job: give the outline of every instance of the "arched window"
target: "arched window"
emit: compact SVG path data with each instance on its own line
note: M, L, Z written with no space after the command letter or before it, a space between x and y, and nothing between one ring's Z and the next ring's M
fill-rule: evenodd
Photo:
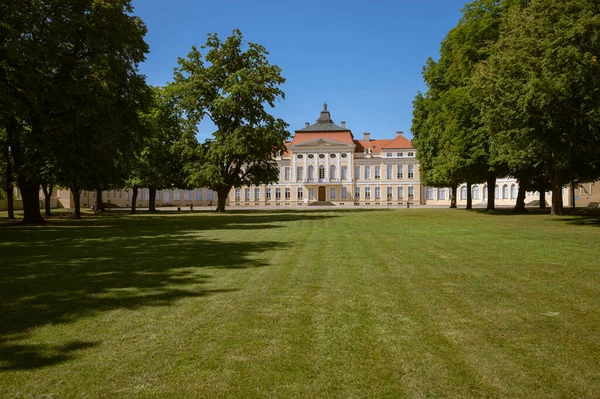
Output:
M325 177L325 167L324 165L320 165L319 168L319 179L324 179Z
M329 176L331 179L335 179L336 177L336 169L335 165L331 165L330 168L330 176Z
M495 199L500 199L500 188L497 184L495 187Z
M473 185L472 188L472 199L479 200L479 192L480 190L478 185Z
M487 201L488 197L488 192L487 194L488 189L487 185L484 185L483 188L483 200L486 201Z
M314 178L314 167L313 165L309 165L308 168L308 174L307 178L311 180L315 179Z
M505 184L503 187L503 199L508 199L509 197L509 190L508 185Z
M466 200L467 198L467 187L465 186L461 186L461 200Z
M512 184L511 187L511 199L515 199L517 196L517 189L515 184Z

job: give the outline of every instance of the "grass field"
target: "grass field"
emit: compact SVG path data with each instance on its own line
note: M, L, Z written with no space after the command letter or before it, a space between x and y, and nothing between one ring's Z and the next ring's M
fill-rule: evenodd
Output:
M248 212L224 214L180 213L99 216L75 221L60 216L42 227L0 225L0 398L254 398L395 398L399 397L592 398L600 396L600 219L575 216L555 218L545 215L490 214L460 210L379 210Z

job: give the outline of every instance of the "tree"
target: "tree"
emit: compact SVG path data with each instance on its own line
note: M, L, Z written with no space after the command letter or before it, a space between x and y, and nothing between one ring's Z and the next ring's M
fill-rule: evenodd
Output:
M153 87L153 101L147 113L142 113L142 118L147 134L142 148L137 157L132 173L127 182L127 186L136 190L140 187L147 187L149 191L149 212L156 212L156 196L157 190L175 187L180 188L186 188L190 186L190 163L198 160L198 144L195 136L196 126L183 117L182 110L177 106L175 97L171 93L171 87ZM136 201L132 201L131 214L135 213Z
M469 90L469 81L477 64L489 56L487 44L496 40L499 35L500 17L506 8L510 7L517 0L507 0L499 2L495 0L477 0L465 6L461 20L447 35L442 42L439 61L429 59L424 67L423 76L428 89L425 95L415 101L413 128L414 141L421 166L422 174L431 185L455 187L466 180L468 187L467 208L471 208L471 184L482 181L488 181L488 210L494 210L494 197L493 192L497 175L504 173L502 166L496 162L489 140L489 132L480 120L478 107ZM417 109L419 105L427 109L427 113Z
M102 183L111 182L116 171L123 171L127 163L127 152L137 146L139 129L138 110L144 106L147 89L144 77L137 72L137 65L143 61L148 48L143 38L147 30L140 19L132 15L131 0L98 1L72 0L42 0L25 2L8 0L2 10L0 49L5 56L0 66L1 102L10 106L0 115L0 121L9 133L10 150L23 200L25 222L37 223L43 221L39 209L39 191L43 168L49 164L53 166L58 182L72 190L76 208L76 217L80 216L79 201L81 189L95 178Z
M483 120L493 133L495 146L509 158L518 163L517 168L544 166L552 188L552 215L561 215L563 211L562 190L566 183L574 181L587 181L600 178L600 77L600 68L594 56L600 53L600 3L583 0L530 0L525 6L512 8L504 17L501 38L489 48L492 55L479 68L473 80L474 91L480 99Z
M286 81L281 75L281 68L268 62L266 48L252 42L244 46L241 32L235 29L232 35L222 42L216 34L209 34L207 43L199 49L207 51L204 60L201 51L194 46L186 59L178 58L179 67L175 70L175 89L180 105L191 122L198 123L206 116L217 126L217 131L202 146L202 165L196 170L195 177L197 184L207 186L218 193L217 212L224 212L227 198L231 188L276 182L278 178L278 170L274 155L284 153L285 141L289 136L286 122L269 114L265 108L267 104L273 108L276 100L284 98L284 92L278 87Z

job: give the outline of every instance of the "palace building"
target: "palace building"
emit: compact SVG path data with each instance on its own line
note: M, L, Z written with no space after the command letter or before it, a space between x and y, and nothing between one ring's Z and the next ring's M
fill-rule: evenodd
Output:
M342 120L339 125L333 122L326 103L314 125L307 122L304 128L296 130L291 141L287 142L285 153L276 158L280 173L279 181L272 184L231 189L227 203L229 207L263 206L274 207L320 205L352 206L359 205L369 206L450 205L451 189L426 187L421 184L419 165L416 152L411 143L401 132L396 132L395 137L384 139L371 138L370 133L365 133L358 140ZM217 194L206 187L192 190L162 190L157 192L156 206L195 207L217 206ZM495 190L495 205L500 206L513 206L517 200L518 182L513 178L502 178L497 180ZM600 202L600 190L596 184L586 184L576 188L576 205L586 205ZM103 191L103 202L119 207L131 207L132 190L123 189ZM54 207L72 208L74 202L68 190L54 189L52 203ZM472 194L473 206L485 206L487 202L487 184L472 184ZM143 208L149 206L149 189L140 189L137 198L137 207ZM81 207L90 207L96 199L96 191L82 192ZM467 187L464 183L457 190L457 205L462 206L466 205ZM569 189L563 188L563 203L567 206L573 202ZM539 200L539 192L527 192L526 204ZM546 202L551 203L551 192L546 192ZM19 194L17 189L15 205L19 209ZM0 210L5 209L5 201L0 201Z

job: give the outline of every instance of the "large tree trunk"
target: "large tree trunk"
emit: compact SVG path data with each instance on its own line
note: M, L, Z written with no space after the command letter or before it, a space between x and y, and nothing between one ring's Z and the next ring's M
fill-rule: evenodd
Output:
M40 182L36 179L28 179L24 176L20 175L18 178L19 187L21 194L23 205L24 217L22 222L28 224L37 224L44 223L44 219L42 217L40 209L39 198Z
M486 210L489 211L494 211L495 209L495 195L496 177L495 173L491 173L488 175L487 182L488 198Z
M73 196L75 208L75 219L81 219L81 193L82 189L80 187L76 186L71 186L70 189Z
M98 210L99 211L104 211L105 209L103 201L102 193L102 189L98 188L96 190L96 199Z
M519 182L518 194L517 197L515 206L513 209L514 212L521 213L526 213L527 211L525 207L526 189L525 185L521 184L521 182Z
M545 197L546 187L546 183L544 179L540 179L538 188L539 194L539 208L542 209L546 209L546 201Z
M450 208L457 208L457 186L453 186L452 188L451 186L451 201Z
M225 188L222 188L217 191L218 199L217 197L218 202L217 205L216 212L225 212L225 206L230 190L229 186Z
M138 193L138 188L137 186L132 188L132 198L131 209L130 214L134 214L136 213L136 209Z
M472 183L468 182L467 183L467 198L466 209L472 209Z
M563 208L562 193L563 181L559 175L555 174L552 179L551 184L552 182L552 202L551 215L559 216L563 214Z
M47 186L44 182L42 185L42 189L44 194L45 212L45 216L51 216L51 199L53 188L53 184L48 184Z
M149 190L149 212L156 212L156 195L157 189L154 187L150 187Z

